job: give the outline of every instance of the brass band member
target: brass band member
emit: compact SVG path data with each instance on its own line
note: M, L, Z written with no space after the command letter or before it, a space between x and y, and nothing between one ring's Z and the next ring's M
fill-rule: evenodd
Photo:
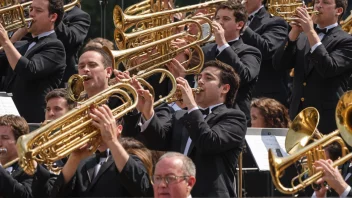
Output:
M244 6L238 3L228 1L219 5L215 14L215 20L213 23L213 27L215 38L215 43L204 46L203 50L205 57L205 61L217 59L233 67L240 77L241 82L235 102L236 107L237 107L245 113L248 126L250 126L250 103L252 99L252 90L253 90L258 77L261 61L261 53L257 48L244 44L240 36L240 34L246 22L248 17Z
M7 33L2 25L0 25L0 44L4 49L6 56L0 56L0 74L5 76L2 86L1 91L5 91L9 93L13 93L13 100L20 114L25 118L27 122L35 123L39 123L44 120L45 98L46 94L51 90L57 88L60 84L66 67L65 60L65 51L62 42L57 39L54 29L61 21L63 14L63 4L62 0L33 0L31 7L30 16L33 20L28 31L32 34L33 39L17 50L8 38Z
M157 198L167 197L174 198L186 198L190 197L191 190L195 184L196 180L195 178L196 174L196 170L195 165L190 158L180 153L174 152L168 152L161 156L155 166L155 170L152 178L154 191L154 197Z
M27 123L24 118L18 116L12 115L4 115L0 117L0 158L1 164L5 164L17 158L18 157L16 143L18 138L22 135L29 133L29 128ZM0 167L0 196L5 198L8 197L28 198L32 197L31 185L32 183L32 177L26 174L17 163L5 169L2 167Z
M241 37L244 43L257 48L262 52L262 59L259 76L253 93L253 97L266 97L275 99L286 106L288 106L287 102L288 98L288 84L287 79L288 77L286 71L276 71L272 64L272 58L276 50L284 43L288 33L288 25L282 18L273 16L267 11L262 3L262 0L245 0L245 6L248 13L248 20Z
M347 4L347 0L316 0L313 8L320 13L316 15L310 16L305 8L297 8L297 17L291 25L292 27L287 40L287 47L284 43L276 52L273 59L275 69L280 70L295 69L292 98L289 110L291 120L303 109L310 106L317 108L320 114L320 119L318 128L320 132L326 134L336 129L335 116L335 108L340 97L347 89L348 80L352 72L352 37L342 30L338 23L346 8ZM317 24L315 29L312 23Z
M49 120L51 121L56 119L67 113L69 111L74 108L75 104L75 102L71 100L68 96L67 90L62 88L58 88L60 89L55 89L48 93L45 98L46 102L45 119L46 121Z
M140 95L137 108L146 121L141 127L141 132L133 135L133 130L125 130L126 135L135 136L142 141L149 149L157 150L174 151L182 153L190 157L196 165L197 173L196 177L197 181L192 191L192 196L199 197L234 197L235 195L233 184L237 163L237 159L242 148L245 133L247 129L245 115L240 110L232 109L233 105L239 85L239 78L231 66L225 64L219 61L210 61L205 64L203 70L198 77L198 86L204 90L193 97L192 90L187 81L182 77L177 78L178 87L182 92L182 98L184 104L188 110L179 110L172 114L168 111L159 107L154 110L152 105L154 100L148 90L144 90L140 85L135 85ZM133 121L138 118L124 117L125 125L132 125Z

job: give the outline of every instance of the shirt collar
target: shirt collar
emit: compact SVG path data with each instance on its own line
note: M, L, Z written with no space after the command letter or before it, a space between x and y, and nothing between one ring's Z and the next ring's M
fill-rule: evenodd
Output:
M48 36L56 31L54 30L50 30L52 31L44 32L38 35L38 39L42 38L43 37Z
M219 104L212 105L208 107L209 109L209 114L212 113L212 109L223 104L224 103L217 103ZM203 109L203 110L208 108L203 108L199 107L199 109Z
M265 6L263 5L262 4L259 8L250 14L249 15L249 16L253 16L254 17L256 13L258 13L260 10L261 9Z
M338 23L333 23L335 24L332 24L328 26L324 27L328 30L332 28L334 28L338 26ZM318 24L317 27L318 28L322 29Z

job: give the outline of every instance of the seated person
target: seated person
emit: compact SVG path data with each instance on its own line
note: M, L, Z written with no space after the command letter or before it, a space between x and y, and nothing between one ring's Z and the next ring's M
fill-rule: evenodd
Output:
M51 121L56 119L67 113L69 111L74 108L75 104L75 102L70 99L68 95L67 90L62 88L58 88L60 89L55 89L48 93L45 98L46 103L45 118L46 121Z
M85 44L84 48L91 46L99 48L103 48L101 47L106 46L108 49L113 50L114 50L114 43L107 39L101 38L102 37L99 37L92 39L88 41L86 45Z
M180 153L174 152L168 152L160 157L155 167L154 174L152 178L153 183L154 195L155 198L163 197L167 196L171 198L186 198L190 197L191 191L196 181L195 177L196 173L195 165L190 158Z
M0 149L6 149L6 152L1 152L0 159L1 165L5 165L18 157L16 143L18 138L23 135L29 133L29 128L27 123L24 118L14 115L4 115L0 117ZM17 162L6 168L0 167L0 197L8 197L25 198L32 197L31 184L32 186L32 176L27 175L22 169Z
M287 108L279 102L277 100L269 98L260 98L258 99L253 99L251 103L251 123L252 127L265 128L288 128L291 122L289 117Z

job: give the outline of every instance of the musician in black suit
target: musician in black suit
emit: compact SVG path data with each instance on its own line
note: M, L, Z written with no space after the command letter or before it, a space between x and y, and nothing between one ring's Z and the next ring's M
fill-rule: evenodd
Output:
M34 18L28 31L32 33L33 39L23 46L18 51L8 38L7 33L2 25L0 25L0 45L3 46L5 54L0 61L0 67L7 67L3 70L7 70L2 90L13 94L13 100L20 114L29 122L38 123L44 120L45 98L46 94L60 85L66 67L65 60L65 53L63 44L58 40L54 30L55 25L60 23L63 13L63 2L60 0L33 0L31 7L30 17Z
M2 166L18 157L16 143L19 136L29 133L29 128L27 122L21 117L13 115L4 115L0 117L0 156L0 161ZM32 176L27 175L18 164L19 163L15 163L5 169L0 165L0 196L5 198L8 197L28 198L32 197L31 185L32 183Z
M102 142L98 148L101 154L88 157L92 151L88 149L88 145L73 152L62 170L51 191L51 197L118 197L134 197L153 196L153 191L150 181L150 177L152 173L152 164L150 152L140 143L134 143L134 139L128 139L130 148L123 147L119 140L122 129L122 125L116 123L111 111L107 104L96 108L92 109L90 115L93 125L101 131ZM130 155L126 150L136 150Z
M83 44L84 40L87 36L91 21L90 15L83 11L79 6L75 6L72 10L64 13L63 19L58 25L55 29L58 38L64 45L66 53L66 62L67 66L60 87L64 87L68 80L70 76L77 73L76 65L77 63L77 53L79 49Z
M325 1L320 1L314 5L314 9L320 12L316 15L310 16L305 8L297 8L298 17L294 21L297 25L293 25L287 40L287 44L282 44L275 54L273 59L274 67L278 70L285 70L293 68L295 69L292 98L289 110L290 118L294 119L297 114L304 108L309 107L316 107L320 114L320 119L318 127L319 131L325 134L330 132L336 129L335 116L335 110L338 100L347 89L348 84L348 80L352 72L352 37L342 30L338 22L346 8L347 0L327 0ZM314 32L313 22L318 25Z
M258 79L253 93L253 97L266 97L275 99L286 106L287 106L288 92L288 84L287 80L288 76L286 71L276 71L273 67L272 62L272 58L276 50L284 43L288 33L288 24L281 18L273 16L268 12L262 4L262 0L247 0L245 4L246 9L249 14L248 20L244 29L241 37L244 43L250 45L259 49L262 54L262 60Z
M342 198L348 197L352 197L352 189L351 191L352 180L351 173L352 175L352 170L350 161L348 161L342 166L341 173L340 172L337 167L332 167L333 161L329 160L319 160L314 163L315 166L317 171L323 171L323 176L319 179L317 180L317 184L321 185L321 188L319 190L315 191L315 197L326 197L327 193L329 194L328 191L328 187L323 184L325 182L327 183L329 187L333 189L337 194L334 197L338 196Z
M195 197L234 197L234 174L236 170L238 156L241 151L246 129L246 122L245 115L239 110L231 108L234 102L239 85L239 77L230 66L218 61L210 61L205 64L203 70L198 77L198 86L204 90L194 97L190 86L184 78L177 78L178 86L182 93L183 102L188 110L179 110L171 116L165 115L155 112L152 105L153 101L152 97L148 90L143 90L140 86L136 86L140 96L137 108L141 113L145 121L141 127L141 132L133 135L144 143L149 149L181 152L190 157L196 165L197 174L196 176L197 182L194 187L191 194ZM130 120L126 117L125 124L131 124ZM127 136L130 131L125 131Z
M237 107L245 113L247 120L248 126L250 126L250 104L252 97L252 92L256 83L260 68L261 60L261 53L257 48L244 44L240 37L240 33L244 26L247 20L247 14L244 6L240 4L229 1L223 3L218 6L215 16L215 20L213 23L213 29L215 37L215 43L204 46L203 50L205 57L205 61L216 59L228 64L233 67L240 77L241 82L235 102L236 107Z

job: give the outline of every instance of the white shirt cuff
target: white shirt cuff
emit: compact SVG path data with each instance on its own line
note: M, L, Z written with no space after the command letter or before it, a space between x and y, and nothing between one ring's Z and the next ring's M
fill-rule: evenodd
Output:
M195 107L193 108L189 110L188 109L188 114L195 110L200 109L197 107Z
M317 43L311 47L311 48L310 52L313 53L316 48L322 44L323 43L319 42Z
M217 48L219 52L218 54L219 54L228 47L229 47L231 46L227 43L222 46Z
M344 198L347 197L351 189L351 188L349 185L345 190L340 196L340 198Z
M150 119L149 118L146 122L145 119L142 115L141 119L142 119L144 123L143 122L143 125L141 121L139 124L141 128L141 132L145 131L145 130L149 125L151 121L155 114L154 115L154 111L153 114Z

